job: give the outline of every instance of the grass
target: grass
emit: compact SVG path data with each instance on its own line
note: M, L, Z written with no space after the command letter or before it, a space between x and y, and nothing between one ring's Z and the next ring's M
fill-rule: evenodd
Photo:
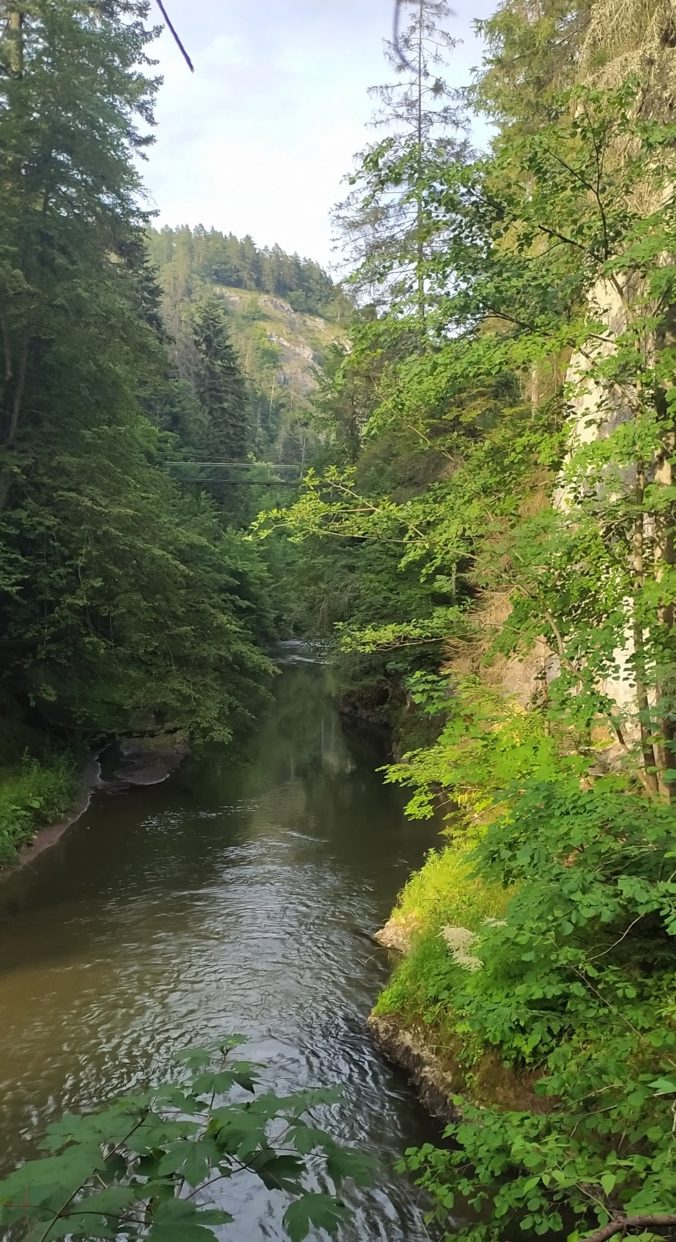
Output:
M466 980L466 970L457 964L440 933L443 927L461 927L477 932L486 920L502 917L510 894L499 885L486 883L474 874L468 844L452 843L445 847L430 851L421 870L413 874L399 897L392 917L416 928L411 948L395 970L390 982L377 1001L376 1014L397 1013L406 1021L441 1024L450 1036L454 1028L453 997Z
M501 917L504 911L507 896L502 886L485 882L473 874L473 865L470 855L471 845L453 843L445 847L429 851L422 869L411 876L400 895L394 913L395 918L413 917L423 926L429 926L437 930L446 925L458 925L477 931L484 919Z
M14 860L18 851L39 828L58 820L73 804L76 798L80 781L78 766L71 755L62 755L39 760L27 758L15 766L0 768L0 866L6 865Z

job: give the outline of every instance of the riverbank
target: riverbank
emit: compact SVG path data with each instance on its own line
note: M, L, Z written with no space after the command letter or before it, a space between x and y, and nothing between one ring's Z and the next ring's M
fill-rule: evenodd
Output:
M442 799L451 812L439 845L406 884L378 941L400 952L388 984L380 995L368 1025L380 1050L409 1074L427 1108L447 1122L450 1153L411 1155L409 1168L442 1204L453 1195L492 1204L496 1217L517 1214L525 1228L558 1237L569 1214L578 1216L582 1232L604 1218L630 1221L642 1212L662 1222L673 1199L672 1154L674 933L673 804L645 796L630 766L622 772L607 760L611 741L598 726L593 747L579 743L535 706L524 706L477 680L454 689L453 709L433 745L408 752L389 768L389 777L413 792L409 813L422 819ZM579 1187L594 1187L594 1202L579 1192Z
M0 875L30 860L59 838L69 825L83 812L88 801L92 775L88 765L84 772L74 756L66 754L40 759L24 759L20 763L0 768Z
M0 768L0 880L33 861L62 838L64 834L85 813L97 786L115 792L162 783L178 768L191 751L183 733L150 738L124 737L116 743L117 752L103 780L98 752L84 763L68 753L43 759L26 758L19 764Z
M0 1090L3 1100L1 1167L8 1168L35 1154L35 1138L54 1117L86 1108L166 1071L177 1050L242 1031L249 1043L242 1055L269 1065L265 1085L280 1094L334 1084L344 1095L330 1122L330 1135L374 1154L383 1172L376 1187L348 1189L357 1214L343 1242L381 1239L385 1227L390 1242L428 1242L424 1203L392 1169L407 1147L436 1141L440 1134L406 1082L376 1050L365 1028L373 998L386 982L387 962L363 933L383 921L409 871L420 864L434 829L406 821L396 792L384 786L376 770L386 757L380 738L342 728L327 672L321 666L295 661L276 679L267 712L236 748L216 744L199 750L167 781L126 791L98 789L89 810L58 844L0 890L0 1011ZM238 1222L226 1236L284 1240L282 1195L259 1185L254 1195L227 1185L222 1192ZM103 756L103 782L111 781L118 756Z

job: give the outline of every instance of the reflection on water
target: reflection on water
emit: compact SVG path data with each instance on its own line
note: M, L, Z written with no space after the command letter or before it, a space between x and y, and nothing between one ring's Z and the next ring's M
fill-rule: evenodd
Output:
M63 841L0 889L0 1161L5 1168L30 1151L45 1120L69 1108L91 1103L167 1069L175 1049L238 1030L250 1041L242 1054L266 1061L269 1082L284 1091L308 1085L342 1084L344 1101L328 1123L335 1134L374 1152L387 1166L377 1190L353 1192L358 1214L342 1238L416 1241L427 1237L413 1189L386 1170L405 1146L435 1135L405 1082L375 1052L365 1032L365 1018L388 969L388 961L366 936L386 917L398 888L431 842L431 830L405 822L399 796L373 770L383 759L372 739L345 733L327 689L327 672L317 665L294 663L278 678L274 702L242 761L220 749L187 764L165 784L116 796L101 794ZM284 1196L240 1182L237 1225L220 1231L229 1242L280 1238Z

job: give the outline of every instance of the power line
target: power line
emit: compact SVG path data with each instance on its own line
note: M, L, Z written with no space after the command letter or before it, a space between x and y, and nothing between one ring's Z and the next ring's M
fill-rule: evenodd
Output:
M194 65L166 10L162 0L156 0L159 9L167 26L175 41L190 71L194 73Z

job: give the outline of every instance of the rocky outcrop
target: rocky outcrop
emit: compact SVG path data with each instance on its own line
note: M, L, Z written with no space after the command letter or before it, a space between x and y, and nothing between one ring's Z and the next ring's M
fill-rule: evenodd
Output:
M180 734L164 734L153 737L128 737L120 741L117 746L121 760L116 767L111 782L105 783L124 790L130 786L149 786L163 782L179 767L189 753L190 748L186 736Z
M381 929L374 934L373 939L378 945L386 949L403 954L407 953L410 949L413 937L420 928L420 920L414 915L398 916L394 914Z
M377 1046L385 1057L409 1076L425 1108L434 1116L447 1123L459 1119L460 1113L453 1100L462 1094L476 1105L506 1110L526 1111L537 1114L548 1113L555 1105L555 1100L536 1093L537 1071L517 1071L502 1062L496 1050L488 1050L472 1065L471 1076L463 1069L459 1037L443 1030L402 1019L401 1014L373 1012L368 1020L368 1028Z
M447 1122L457 1118L458 1114L451 1101L452 1094L459 1089L453 1075L434 1054L422 1038L412 1030L402 1025L396 1016L372 1014L368 1020L368 1028L377 1046L385 1057L407 1073L415 1086L423 1106L434 1116Z

